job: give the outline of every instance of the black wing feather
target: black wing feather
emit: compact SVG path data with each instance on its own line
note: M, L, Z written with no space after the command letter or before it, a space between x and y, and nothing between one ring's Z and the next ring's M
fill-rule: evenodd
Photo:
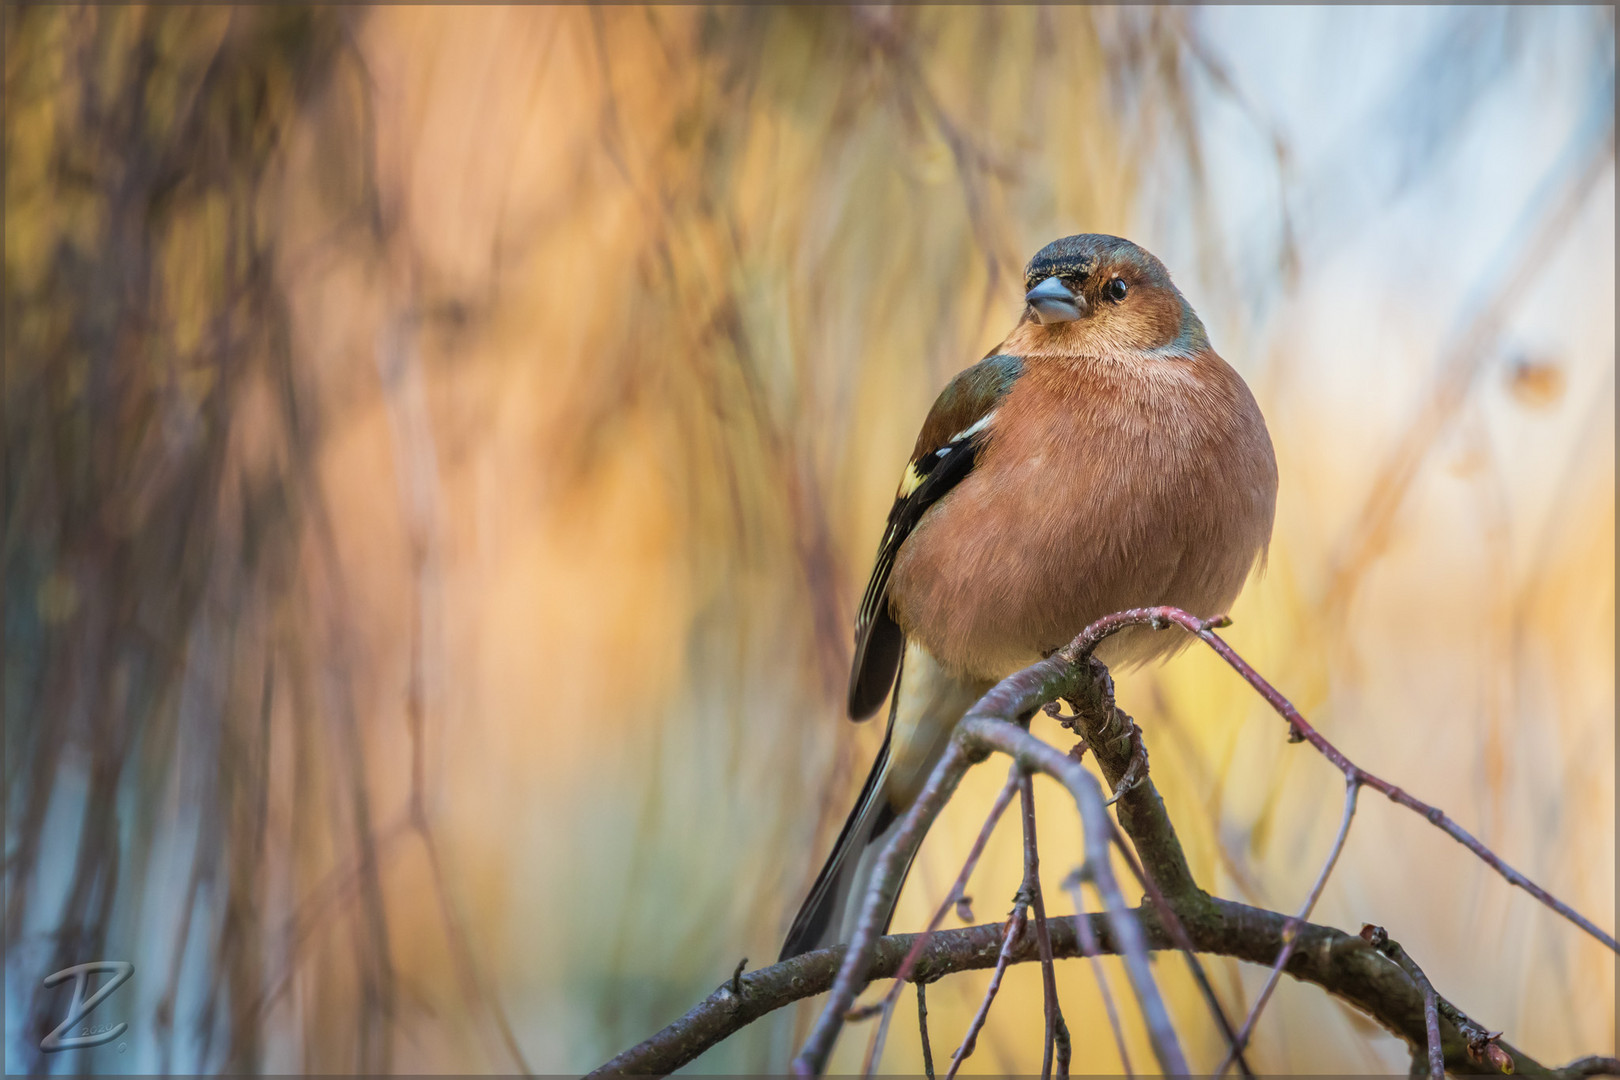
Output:
M904 644L904 636L888 611L887 585L898 550L926 511L971 472L976 462L978 450L984 435L982 431L924 455L910 466L923 477L908 496L897 498L889 514L888 524L857 616L856 645L848 701L849 715L856 720L865 719L879 708L894 682Z

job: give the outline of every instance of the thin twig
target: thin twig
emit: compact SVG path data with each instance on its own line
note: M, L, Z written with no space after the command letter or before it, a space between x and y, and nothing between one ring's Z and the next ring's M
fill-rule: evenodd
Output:
M922 836L952 794L968 765L967 754L958 739L953 738L917 799L911 805L876 859L870 886L827 1002L793 1064L794 1073L803 1076L820 1074L847 1013L866 978L866 969L879 934L879 922L897 894L906 850Z
M1423 993L1426 1036L1426 1047L1431 1080L1444 1080L1445 1071L1443 1050L1440 1037L1439 1018L1436 991L1425 976L1421 981L1420 987Z
M1081 887L1083 875L1078 869L1065 880L1064 886L1071 894L1076 913L1076 934L1082 953L1087 957L1100 993L1126 1077L1134 1076L1118 1013L1108 983L1107 977L1099 959L1098 943L1086 915Z
M1491 1032L1473 1020L1442 996L1437 996L1438 1012L1453 1024L1466 1041L1469 1057L1473 1060L1499 1066L1504 1053L1497 1042L1502 1032ZM1367 928L1363 927L1364 936Z
M1069 1080L1072 1047L1070 1034L1061 1012L1057 1016L1057 1024L1055 1036L1056 1050L1055 1075L1058 1080Z
M1160 921L1182 952L1184 958L1229 1047L1235 1044L1235 1029L1220 1004L1191 943L1176 906L1183 905L1189 916L1200 914L1210 897L1193 879L1150 776L1148 754L1138 724L1115 705L1112 680L1105 667L1093 658L1088 663L1090 678L1081 693L1068 698L1074 715L1057 719L1082 736L1082 745L1092 745L1105 781L1118 793L1118 825L1110 824L1111 838L1134 875L1146 890ZM1124 840L1121 825L1148 862L1145 866ZM1236 1060L1246 1076L1253 1076L1241 1053Z
M664 1075L679 1069L746 1026L782 1008L830 991L841 970L847 946L834 946L742 974L743 997L735 995L729 977L688 1012L634 1047L627 1049L589 1075L593 1077ZM1338 999L1368 1014L1389 1032L1411 1043L1422 1038L1422 1000L1411 979L1388 980L1381 971L1391 962L1362 939L1330 927L1309 923L1297 930L1301 940L1288 974L1320 987ZM1269 966L1279 950L1292 916L1212 896L1198 920L1184 923L1198 951ZM934 982L959 972L990 969L998 959L1006 927L1000 923L938 930L918 962L914 978L919 982ZM1083 923L1101 954L1118 955L1121 943L1112 936L1105 913L1048 920L1056 960L1085 957L1078 930ZM869 965L872 978L891 979L917 938L913 933L884 937L874 945ZM1539 1075L1547 1070L1534 1059L1506 1042L1497 1041L1519 1075ZM1162 926L1144 906L1143 923L1150 948L1163 951L1176 947ZM1039 958L1032 935L1024 936L1012 962L1035 963ZM1450 1017L1442 998L1442 1015Z
M1299 928L1308 918L1322 892L1344 846L1355 811L1360 784L1355 779L1347 780L1344 806L1338 831L1329 853L1306 899L1296 915L1285 926L1283 943L1265 983L1236 1038L1215 1075L1219 1079L1230 1067L1236 1054L1246 1048L1258 1018L1295 950L1299 937Z
M1024 828L1025 875L1023 889L1030 901L1042 969L1045 1030L1043 1044L1042 1080L1050 1080L1052 1075L1054 1044L1057 1029L1062 1020L1057 994L1054 963L1040 879L1032 778L1026 773L1020 776L1020 791Z
M1211 631L1225 620L1203 620L1175 607L1126 610L1095 621L1060 651L998 683L961 719L946 751L879 856L852 940L846 948L827 1003L793 1065L796 1074L807 1075L821 1072L853 999L868 977L878 938L878 922L898 891L903 854L927 830L974 760L991 751L1010 753L1027 770L1044 772L1062 781L1075 798L1085 833L1088 862L1107 910L1106 918L1142 1009L1158 1062L1165 1072L1186 1071L1185 1061L1147 963L1144 928L1124 904L1106 857L1109 841L1106 813L1096 779L1073 760L1010 721L1083 686L1090 653L1102 639L1130 625L1150 625L1159 630L1176 624L1199 636L1250 683L1289 722L1292 735L1311 744L1343 772L1348 787L1369 786L1417 812L1462 843L1501 874L1620 953L1620 943L1517 872L1440 811L1355 765L1310 726L1290 703ZM1271 953L1272 960L1288 951L1301 930L1298 922L1288 921L1282 946ZM1224 905L1210 897L1212 908Z
M919 1031L925 1075L928 1080L935 1080L935 1073L927 1022L927 1012L925 991L926 983L919 981L916 986Z
M1002 947L988 986L968 1030L954 1055L945 1080L953 1080L964 1060L971 1055L976 1047L977 1038L983 1027L1017 943L1026 924L1028 903L1027 897L1021 892L1008 921Z

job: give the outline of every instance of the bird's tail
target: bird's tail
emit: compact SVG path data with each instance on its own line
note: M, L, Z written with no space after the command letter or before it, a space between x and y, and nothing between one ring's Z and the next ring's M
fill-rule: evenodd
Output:
M961 684L945 675L928 654L913 644L907 649L893 699L886 736L857 801L789 931L779 960L850 940L877 863L894 830L944 750L957 720L988 686ZM903 854L902 885L922 840L920 835ZM886 932L894 910L894 900L883 914L880 932Z
M847 940L859 911L850 911L851 900L865 895L877 858L899 818L884 796L893 732L892 724L857 802L846 821L832 851L795 918L788 933L779 961ZM886 931L893 909L884 913L883 926ZM915 849L907 854L906 867L907 872Z

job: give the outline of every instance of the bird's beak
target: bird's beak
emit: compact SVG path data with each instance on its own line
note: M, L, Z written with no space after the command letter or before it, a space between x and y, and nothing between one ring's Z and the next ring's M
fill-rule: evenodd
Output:
M1039 321L1044 325L1076 321L1082 317L1086 304L1084 298L1076 295L1054 275L1040 282L1026 294L1026 301L1034 310Z

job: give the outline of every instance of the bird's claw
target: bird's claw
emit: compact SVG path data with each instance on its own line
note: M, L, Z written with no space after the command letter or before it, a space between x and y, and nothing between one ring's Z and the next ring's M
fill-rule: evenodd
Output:
M1131 741L1131 755L1125 771L1105 805L1112 805L1130 791L1139 786L1146 779L1147 765L1147 753L1141 735L1141 730L1132 720L1129 730L1124 737Z

